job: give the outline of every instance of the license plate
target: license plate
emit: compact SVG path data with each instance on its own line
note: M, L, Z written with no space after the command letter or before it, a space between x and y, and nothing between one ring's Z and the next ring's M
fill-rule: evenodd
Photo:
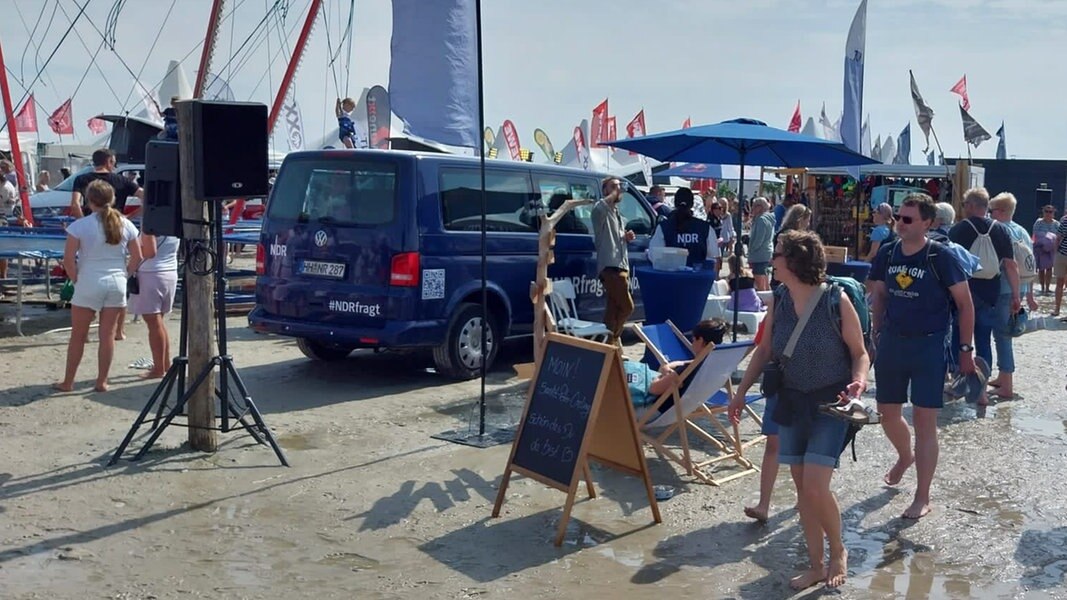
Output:
M308 275L336 278L344 278L345 264L319 261L304 261L301 266L300 273Z

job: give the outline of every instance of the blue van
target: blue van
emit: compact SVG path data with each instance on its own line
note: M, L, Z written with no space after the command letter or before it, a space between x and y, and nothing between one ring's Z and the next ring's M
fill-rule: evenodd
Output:
M599 199L601 174L547 165L491 160L486 165L487 213L487 276L489 325L486 353L481 349L481 179L478 158L442 154L372 150L322 150L291 153L283 161L270 197L257 252L256 306L249 316L250 326L259 331L295 337L304 355L317 360L340 360L357 348L390 349L432 349L437 372L454 379L477 377L484 354L491 366L502 338L532 333L533 309L529 294L537 259L539 221L533 210L539 202L551 211L569 197ZM590 205L581 207L557 226L555 263L548 268L551 279L568 278L576 285L578 311L585 319L599 321L604 309L603 289L596 272ZM630 245L632 267L648 263L645 253L654 222L651 208L637 189L624 182L626 190L620 209L637 237ZM639 289L634 279L635 318L642 318Z

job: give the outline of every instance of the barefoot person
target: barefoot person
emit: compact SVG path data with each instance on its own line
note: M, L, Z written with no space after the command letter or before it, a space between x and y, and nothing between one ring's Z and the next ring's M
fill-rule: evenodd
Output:
M114 208L115 195L114 188L106 182L98 180L87 184L85 195L92 213L75 221L68 226L63 265L75 286L71 309L72 329L67 351L65 378L53 386L59 391L71 391L87 340L89 327L96 313L100 313L98 361L98 373L94 388L98 392L108 391L107 377L114 351L117 321L126 305L127 274L141 262L141 250L137 240L138 230Z
M918 479L914 501L903 513L904 518L918 519L930 511L930 489L938 458L937 415L943 403L943 387L946 370L946 347L949 337L951 300L956 304L961 343L959 347L960 372L969 374L975 371L972 341L974 320L974 311L965 271L946 246L925 237L937 214L932 198L924 194L911 194L904 201L897 219L899 240L882 247L875 257L868 280L872 311L872 335L877 348L875 364L878 409L882 416L883 429L897 452L897 462L883 478L887 485L897 485L909 467L915 463ZM909 385L915 431L914 453L911 444L911 434L902 413L903 405L909 398Z
M849 429L849 423L819 411L820 406L836 402L840 397L857 398L865 391L869 360L865 348L858 315L846 294L839 291L839 319L832 314L830 293L837 289L825 285L825 252L819 237L811 232L789 231L782 235L772 256L775 272L782 283L775 297L761 342L754 353L729 407L730 418L735 424L739 422L746 393L769 360L773 359L780 367L782 378L774 420L779 426L779 462L790 466L797 489L800 520L807 545L810 567L790 581L791 588L802 589L824 582L831 589L844 584L847 572L847 553L843 541L840 508L829 486ZM824 563L824 540L829 544L829 563Z
M140 237L140 245L145 259L136 270L139 284L139 293L129 295L129 312L143 317L147 328L153 366L145 375L146 378L162 378L169 367L171 358L168 333L164 321L164 316L170 312L173 305L177 283L178 253L180 240L172 236L157 236L145 234Z

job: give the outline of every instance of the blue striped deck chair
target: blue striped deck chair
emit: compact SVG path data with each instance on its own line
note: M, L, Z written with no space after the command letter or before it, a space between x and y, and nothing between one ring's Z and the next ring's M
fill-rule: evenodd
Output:
M661 456L683 467L688 475L706 483L717 486L748 474L759 472L758 467L744 456L744 450L750 444L742 444L739 425L727 426L719 416L727 411L728 397L723 390L740 363L752 348L752 342L734 344L709 345L696 355L680 374L680 381L690 381L683 393L678 385L664 393L638 415L638 427L643 441L649 444ZM659 359L673 358L651 342L656 333L649 334L649 330L658 331L661 339L685 340L684 336L667 325L666 329L639 326L634 329ZM704 442L709 451L709 457L703 460L696 460L689 439L690 434ZM719 435L714 436L699 425L706 422L701 418L706 416ZM738 467L723 473L720 464L731 460ZM661 411L668 399L673 399L673 406ZM680 440L678 444L668 443L676 434ZM691 352L688 342L677 342ZM666 347L671 348L671 342L665 342Z

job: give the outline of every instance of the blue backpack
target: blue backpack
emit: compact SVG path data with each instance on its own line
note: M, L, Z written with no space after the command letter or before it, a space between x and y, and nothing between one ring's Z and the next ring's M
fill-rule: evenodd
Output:
M844 292L852 303L858 315L865 345L870 349L871 335L871 313L864 286L854 278L845 276L829 276L825 277L830 286L830 296L828 305L832 316L838 325L838 332L841 333L840 293Z

